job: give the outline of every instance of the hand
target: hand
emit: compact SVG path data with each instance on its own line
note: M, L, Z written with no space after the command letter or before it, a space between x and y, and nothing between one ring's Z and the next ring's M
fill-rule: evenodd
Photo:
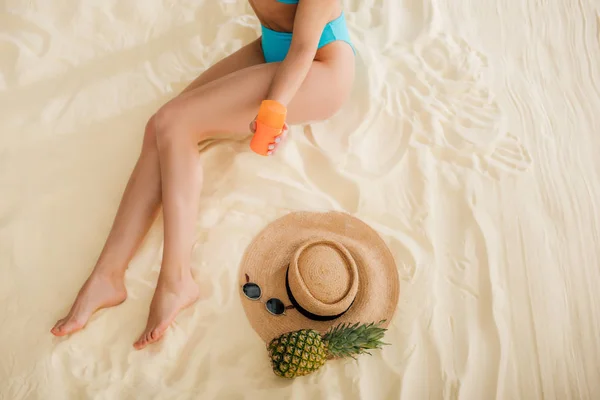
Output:
M282 131L280 135L276 136L275 141L275 142L270 145L268 155L273 155L279 147L284 141L287 136L287 134L289 130L287 123L284 123L284 125ZM250 127L250 131L254 134L256 130L256 120L253 120L250 124L249 129Z

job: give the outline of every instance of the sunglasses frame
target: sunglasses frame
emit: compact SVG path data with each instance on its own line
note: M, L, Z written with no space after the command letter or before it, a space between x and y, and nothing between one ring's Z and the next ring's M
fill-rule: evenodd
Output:
M267 302L263 302L261 300L263 292L259 285L250 281L248 274L245 274L246 282L242 287L242 291L244 295L248 300L253 301L260 301L260 302L265 304L265 308L271 315L276 316L282 316L286 315L286 310L292 309L296 308L292 305L285 306L285 304L282 300L275 298L268 299ZM267 308L267 303L270 300L277 300L281 302L284 306L284 311L280 314L276 314L270 311L268 307ZM244 292L243 287L247 284L252 284L259 288L260 292L260 296L259 297L255 299L251 298Z

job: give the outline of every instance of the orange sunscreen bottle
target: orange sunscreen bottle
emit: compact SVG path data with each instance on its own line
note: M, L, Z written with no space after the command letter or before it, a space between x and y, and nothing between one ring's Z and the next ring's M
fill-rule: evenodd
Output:
M256 121L256 130L250 144L251 149L258 154L265 156L267 156L269 151L268 147L275 142L275 138L281 134L286 118L287 110L285 106L274 100L264 100L261 104Z

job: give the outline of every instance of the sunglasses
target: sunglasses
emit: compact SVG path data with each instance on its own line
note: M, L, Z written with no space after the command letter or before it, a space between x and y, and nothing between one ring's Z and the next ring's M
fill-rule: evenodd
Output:
M260 287L255 283L250 282L249 276L245 273L246 283L242 286L242 290L246 298L253 301L258 301L262 296L262 291ZM275 298L272 298L266 301L265 306L269 313L276 316L285 315L285 311L289 309L293 309L295 307L293 305L285 306L283 302L279 299Z

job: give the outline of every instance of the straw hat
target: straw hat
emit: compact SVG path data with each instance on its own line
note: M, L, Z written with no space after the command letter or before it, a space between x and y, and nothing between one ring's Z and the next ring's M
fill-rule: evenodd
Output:
M399 294L399 279L393 256L383 241L375 231L363 222L347 214L338 212L293 212L271 223L254 239L247 249L242 260L239 273L240 295L244 310L251 325L261 338L267 342L284 333L302 329L313 329L323 333L333 326L342 323L364 323L386 321L380 326L385 327L389 324L397 305Z

